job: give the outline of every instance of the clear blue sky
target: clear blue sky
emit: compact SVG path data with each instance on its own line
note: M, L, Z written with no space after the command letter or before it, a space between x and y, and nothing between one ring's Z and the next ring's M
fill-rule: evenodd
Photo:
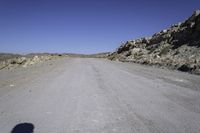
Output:
M172 24L177 23L186 19L196 10L200 8L200 0L0 0L0 52L28 53L31 52L57 52L86 53L84 54L108 51L114 51L122 42L136 38L150 36L154 33L168 27Z

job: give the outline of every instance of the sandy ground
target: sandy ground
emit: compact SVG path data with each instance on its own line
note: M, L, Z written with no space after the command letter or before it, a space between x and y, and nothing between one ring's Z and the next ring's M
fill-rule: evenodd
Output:
M15 125L26 122L34 124L34 133L200 133L200 76L193 75L185 73L154 68L135 64L114 62L103 59L71 58L67 58L44 62L27 68L19 68L12 70L0 70L0 133L10 133Z

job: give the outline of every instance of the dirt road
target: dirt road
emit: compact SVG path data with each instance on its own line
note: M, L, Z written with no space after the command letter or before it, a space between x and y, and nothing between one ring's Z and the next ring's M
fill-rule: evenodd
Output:
M26 68L19 68L12 70L0 70L0 133L10 133L15 125L26 122L34 124L34 133L200 133L200 76L197 76L184 73L160 69L128 63L112 62L107 60L101 59L73 58L66 58L42 63Z

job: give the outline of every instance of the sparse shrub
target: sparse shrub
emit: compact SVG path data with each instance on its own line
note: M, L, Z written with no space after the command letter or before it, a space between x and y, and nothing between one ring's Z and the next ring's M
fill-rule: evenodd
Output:
M166 46L160 51L159 56L165 55L169 52L170 48L170 46Z

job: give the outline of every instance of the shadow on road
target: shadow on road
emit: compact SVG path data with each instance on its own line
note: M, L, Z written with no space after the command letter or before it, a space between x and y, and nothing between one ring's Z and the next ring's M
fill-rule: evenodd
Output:
M19 123L21 124L17 124L12 130L11 133L33 133L34 131L34 125L30 123Z

